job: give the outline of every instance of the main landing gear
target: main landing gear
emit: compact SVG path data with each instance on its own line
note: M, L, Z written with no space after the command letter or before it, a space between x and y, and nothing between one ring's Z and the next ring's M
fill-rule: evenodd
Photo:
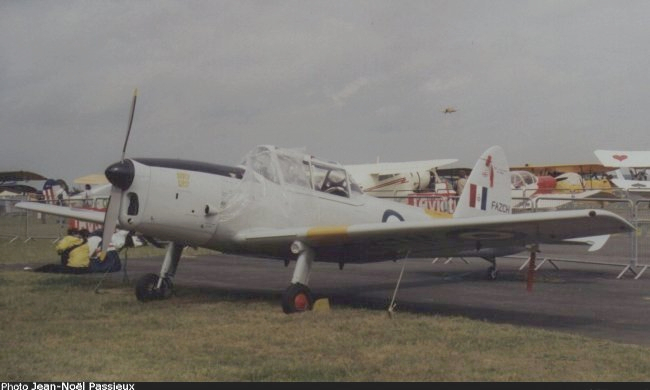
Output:
M496 280L498 275L498 271L496 267L496 258L494 257L485 257L487 258L483 258L492 264L487 270L487 279L490 280Z
M291 284L284 292L282 296L282 307L284 312L288 314L307 311L312 309L314 301L310 290L307 286L315 253L312 249L297 240L291 246L291 251L298 256L292 279Z
M315 251L297 240L291 246L291 251L298 256L292 279L291 284L282 294L282 308L286 314L308 311L312 309L314 304L314 299L308 285L311 269L315 256ZM173 293L173 281L181 256L184 245L176 243L170 243L161 269L160 276L152 273L146 274L137 281L135 294L138 300L144 302L169 298Z
M290 285L284 292L282 296L282 305L283 311L287 314L311 310L313 306L313 298L310 289L306 286L300 283L296 283Z
M177 243L169 243L163 264L161 269L160 276L152 273L146 274L137 281L135 294L138 300L143 302L155 300L160 300L169 298L173 292L173 281L184 246Z

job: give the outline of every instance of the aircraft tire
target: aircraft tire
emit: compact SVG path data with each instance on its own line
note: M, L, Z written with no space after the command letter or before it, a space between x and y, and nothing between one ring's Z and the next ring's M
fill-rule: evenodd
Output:
M282 305L284 313L289 314L299 312L308 311L312 309L313 305L313 298L310 289L306 286L299 283L296 283L289 286L284 292L282 296Z
M162 283L160 289L158 290L158 294L160 299L165 299L170 298L173 292L173 284L170 278L166 277L162 279Z
M139 301L144 302L160 299L161 297L160 291L156 287L160 276L150 273L142 276L138 281L136 285L136 296Z

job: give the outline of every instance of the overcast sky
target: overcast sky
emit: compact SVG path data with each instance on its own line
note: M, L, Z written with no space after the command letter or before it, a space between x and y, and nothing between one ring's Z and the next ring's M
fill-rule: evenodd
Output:
M101 172L121 156L134 87L140 89L127 156L182 158L234 165L258 143L301 148L321 158L349 163L455 158L468 167L489 146L502 145L511 165L597 162L594 149L648 150L650 111L650 1L556 0L346 1L185 1L51 1L3 0L0 6L0 170L27 170L68 181L83 175ZM442 113L447 106L458 109L454 114Z

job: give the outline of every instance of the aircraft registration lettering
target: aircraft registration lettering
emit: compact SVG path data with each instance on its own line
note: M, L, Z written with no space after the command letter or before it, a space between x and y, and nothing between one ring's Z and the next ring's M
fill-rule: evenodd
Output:
M492 201L491 203L491 207L492 209L502 213L509 214L510 212L510 206L506 204L500 202Z
M177 177L178 187L185 188L189 187L190 176L189 173L185 172L177 172Z

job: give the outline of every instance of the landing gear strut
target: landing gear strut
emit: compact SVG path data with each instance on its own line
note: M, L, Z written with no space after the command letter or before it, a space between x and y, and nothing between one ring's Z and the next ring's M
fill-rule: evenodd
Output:
M491 266L487 268L487 279L490 280L496 280L498 275L498 272L496 268L497 267Z
M170 243L167 250L163 264L161 269L160 276L152 273L146 274L137 281L135 294L138 300L142 302L165 299L169 298L173 293L173 280L184 246L176 243Z
M494 257L485 257L487 258L483 258L492 264L487 270L487 279L490 280L496 280L498 275L498 271L496 267L496 258Z
M282 296L282 306L284 313L288 314L298 312L307 311L313 309L313 298L310 290L307 286L315 253L312 249L297 240L291 246L291 250L294 254L298 254L298 258L295 267L291 284L285 291Z

